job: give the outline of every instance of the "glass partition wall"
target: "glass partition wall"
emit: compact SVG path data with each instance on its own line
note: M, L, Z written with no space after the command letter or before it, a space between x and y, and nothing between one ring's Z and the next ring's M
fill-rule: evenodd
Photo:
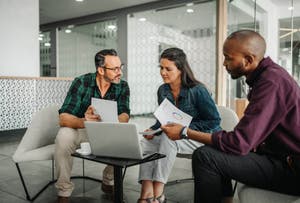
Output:
M270 56L276 62L283 66L300 83L300 1L290 0L285 1L279 0L267 0L263 1L249 0L204 0L190 1L182 0L180 4L175 0L173 4L160 2L161 6L147 6L136 9L128 8L109 14L101 15L97 18L71 25L62 25L50 28L56 33L42 32L40 41L41 76L75 77L81 74L95 71L94 62L94 54L98 51L105 48L114 48L118 50L121 57L128 67L124 72L124 76L129 83L131 90L131 107L133 115L152 113L157 106L156 90L162 82L159 72L159 55L165 49L171 47L178 47L183 49L187 54L188 59L197 79L203 82L211 92L216 99L216 87L219 94L226 95L226 103L223 95L220 103L225 104L235 110L238 99L245 100L248 91L244 78L237 80L232 80L226 72L220 74L228 79L220 82L216 80L216 72L220 73L216 66L216 60L220 61L222 49L216 51L217 43L223 43L218 41L216 22L218 18L227 28L227 35L237 30L244 29L249 29L257 31L267 40L267 51L266 56ZM225 17L216 11L221 2L225 4L223 11L227 11ZM52 44L49 36L53 36L57 39L52 39Z
M216 70L215 59L216 54L215 45L216 38L215 34L216 20L216 1L202 3L192 3L169 8L163 8L128 14L128 81L131 88L131 101L133 114L150 113L156 109L157 105L157 100L156 93L158 88L162 83L159 68L159 56L164 49L171 47L177 47L183 49L187 55L191 67L197 79L204 83L214 96L216 81Z
M255 1L251 0L238 0L232 1L228 1L228 30L227 35L235 31L240 30L246 29L251 30L258 32L263 36L265 36L266 28L266 11L258 5L257 5ZM227 74L227 99L226 104L233 109L237 108L236 107L236 102L240 99L246 98L248 91L247 86L245 81L245 77L240 78L236 80L232 80L229 74Z
M54 77L56 76L56 70L55 68L51 68L51 43L50 32L40 32L39 36L40 48L40 74L41 76Z
M117 29L116 20L109 20L105 21L82 25L68 25L68 26L59 28L57 33L58 61L57 59L58 67L58 77L74 77L90 72L95 72L94 57L96 53L102 49L111 48L117 49Z
M267 47L266 56L270 56L273 60L287 70L300 85L300 7L300 1L290 0L283 1L279 0L268 0L264 1L248 0L228 0L228 34L234 31L242 29L249 29L257 31L266 39ZM235 109L236 99L241 98L245 98L248 91L245 82L245 78L233 81L228 75L227 101L227 105Z
M116 18L112 20L108 20L85 24L79 24L60 26L56 30L56 57L57 77L75 77L82 74L95 71L94 62L94 56L97 51L106 48L112 48L124 50L124 43L126 47L125 58L120 57L127 63L127 69L124 74L129 84L131 91L130 103L133 115L153 113L157 106L157 102L156 93L159 86L162 82L158 67L159 63L159 56L164 49L171 47L177 47L182 49L186 52L188 59L197 79L204 83L215 98L216 78L216 1L212 0L184 1L179 4L169 4L165 3L163 6L137 12L123 12L116 14ZM126 39L126 43L122 42L120 47L120 41ZM118 38L117 33L122 36Z
M299 11L300 5L299 1L295 1L291 0L287 2L290 2L285 7L286 13L279 21L279 55L278 62L281 66L285 67L287 71L291 74L300 86L300 13Z

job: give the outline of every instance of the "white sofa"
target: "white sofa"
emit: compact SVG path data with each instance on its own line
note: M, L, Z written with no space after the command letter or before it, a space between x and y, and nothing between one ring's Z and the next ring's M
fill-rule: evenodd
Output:
M270 191L252 187L246 185L242 185L238 187L238 195L240 203L300 203L300 196L296 196L288 195Z

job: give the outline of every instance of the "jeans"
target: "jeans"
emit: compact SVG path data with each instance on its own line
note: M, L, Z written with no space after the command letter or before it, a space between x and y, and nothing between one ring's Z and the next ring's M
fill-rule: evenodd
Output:
M156 160L151 162L144 163L140 165L139 178L139 183L143 180L148 180L160 182L165 184L168 180L168 178L172 170L176 157L177 153L188 154L192 154L195 149L202 145L202 143L191 140L179 140L175 141L171 140L167 137L165 133L163 133L159 136L156 136L151 140L142 139L141 143L143 147L143 151L149 153L157 152L166 155L166 157L161 159Z
M244 156L228 154L208 146L203 146L194 151L192 159L192 166L195 179L194 196L194 203L217 203L221 202L223 197L229 197L233 196L231 181L233 179L250 186L274 191L292 195L300 195L300 173L290 168L286 161L277 159L266 155L260 155L252 152Z

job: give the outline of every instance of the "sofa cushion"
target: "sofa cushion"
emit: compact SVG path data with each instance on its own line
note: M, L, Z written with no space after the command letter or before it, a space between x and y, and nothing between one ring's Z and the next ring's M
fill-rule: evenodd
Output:
M238 190L238 195L240 202L241 203L289 203L296 203L296 201L300 203L300 197L298 196L293 196L275 192L270 191L257 188L250 187L245 185L242 185Z

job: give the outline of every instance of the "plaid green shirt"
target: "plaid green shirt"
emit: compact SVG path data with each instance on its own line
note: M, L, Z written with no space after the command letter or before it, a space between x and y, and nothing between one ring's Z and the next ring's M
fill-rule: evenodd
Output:
M83 119L85 113L87 109L91 104L91 98L93 97L98 98L109 100L117 101L118 114L126 113L130 116L129 102L130 90L127 82L122 80L119 84L114 84L112 83L110 87L104 97L104 98L101 97L101 94L96 83L96 73L89 73L75 78L71 85L63 104L58 113L68 113L76 116Z

